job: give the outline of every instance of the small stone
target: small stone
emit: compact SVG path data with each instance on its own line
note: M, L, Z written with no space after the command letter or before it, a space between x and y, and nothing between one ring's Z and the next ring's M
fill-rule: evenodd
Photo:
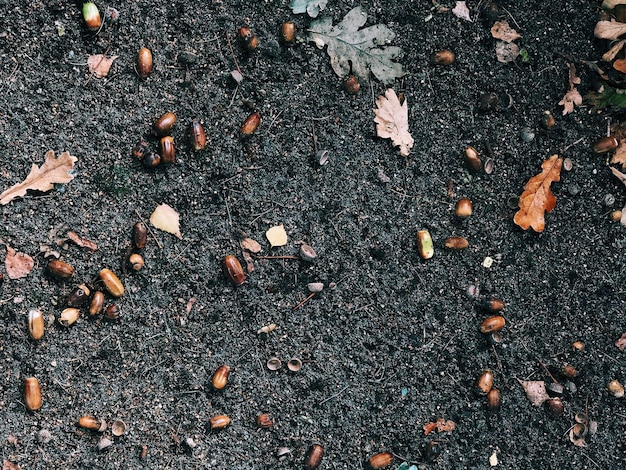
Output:
M37 434L37 438L39 442L45 444L52 440L52 435L49 430L45 429L41 429Z

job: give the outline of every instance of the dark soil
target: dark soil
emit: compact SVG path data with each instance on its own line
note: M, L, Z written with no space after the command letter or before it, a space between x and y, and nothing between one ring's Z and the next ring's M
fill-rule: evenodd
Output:
M530 63L498 64L486 15L471 23L443 13L429 17L430 1L331 0L323 13L337 22L358 3L369 13L367 26L384 22L394 31L407 75L392 87L408 99L410 129L416 144L407 159L374 134L373 98L385 92L384 85L374 80L353 97L345 93L324 52L304 40L309 17L292 14L287 1L115 2L121 18L95 36L84 29L79 4L59 1L5 3L0 8L0 148L4 189L23 180L33 164L40 165L47 149L78 156L74 181L44 195L31 194L2 207L2 241L37 260L31 275L2 285L0 357L4 379L0 385L0 446L2 457L24 468L200 468L233 469L299 468L309 445L319 442L327 451L320 468L362 468L373 453L388 452L425 468L489 468L488 457L496 451L500 468L624 468L624 405L605 390L610 379L624 380L624 356L613 344L625 329L625 229L606 215L623 205L623 186L611 176L604 157L591 154L590 145L618 117L583 106L563 118L558 104L567 88L567 61L576 63L584 95L595 77L580 61L598 60L609 45L592 37L600 3L584 0L501 2L501 16L524 36L516 42L530 53ZM510 201L548 157L581 140L564 153L575 165L552 187L558 199L541 235L515 226ZM71 289L78 283L90 282L105 266L119 273L126 288L118 323L84 315L69 329L55 322ZM137 273L121 273L132 226L165 202L181 214L182 241L158 230L145 249L146 268ZM177 163L149 171L131 156L131 149L163 111L176 111ZM242 231L263 244L265 255L297 255L301 240L315 247L319 261L259 260L243 286L234 289L221 273L221 258L230 253L242 258L238 240ZM565 415L556 417L530 403L515 378L552 381L537 359L545 363L562 384L568 380L557 372L567 362L580 372L564 395ZM494 348L477 328L488 313L476 305L491 295L506 302L504 341ZM104 451L95 449L101 435L76 428L76 419L85 414L127 422L127 432ZM77 269L72 281L61 282L46 275L40 245L52 246ZM492 368L503 402L500 413L491 413L473 386L484 368ZM469 174L463 162L463 148L473 144L485 157L484 142L491 143L495 165L493 174ZM586 448L575 447L567 438L576 413L586 411L599 427ZM88 55L107 52L119 56L106 79L90 78L86 65ZM23 405L22 380L35 375L42 385L43 408L29 413ZM185 132L193 118L204 121L210 143L205 151L193 152ZM155 71L144 83L134 73L135 54L143 45L154 51ZM31 341L26 326L27 311L39 307L49 321L43 340ZM429 229L435 243L435 256L425 262L417 252L415 238L418 230ZM234 38L238 27L252 27L261 42L257 52L247 53ZM270 371L264 366L270 356L303 360L301 372ZM70 229L100 245L95 254L72 245L56 246ZM297 23L299 42L290 48L279 43L278 26L289 18ZM254 109L262 114L261 126L247 142L239 138L240 125ZM425 436L421 426L440 417L456 421L456 431ZM283 223L290 239L285 247L270 249L264 232ZM222 363L232 367L229 383L222 392L211 391L211 376ZM430 60L433 51L452 47L458 59L449 67L435 67ZM463 222L454 218L454 205L461 196L473 200L474 214ZM469 238L471 248L458 252L444 251L443 240L452 234ZM307 295L308 282L337 283L291 311ZM233 422L221 432L210 432L209 418L226 413ZM245 78L237 89L229 73L236 67L226 37L233 39L233 52ZM500 97L496 109L480 110L480 96L491 91ZM258 430L254 419L264 411L276 420L271 430ZM558 123L548 132L538 124L544 110L552 110ZM329 164L320 167L314 154L313 128L319 150L328 150ZM438 439L442 455L428 462L424 446ZM537 135L527 144L519 136L526 126ZM265 336L256 330L273 322L278 328ZM292 451L280 461L275 452L282 446ZM571 351L575 340L584 341L584 352ZM53 439L43 443L39 431L48 429ZM472 286L481 289L477 299L467 293ZM489 269L482 266L486 256L496 260ZM381 183L379 169L392 181Z

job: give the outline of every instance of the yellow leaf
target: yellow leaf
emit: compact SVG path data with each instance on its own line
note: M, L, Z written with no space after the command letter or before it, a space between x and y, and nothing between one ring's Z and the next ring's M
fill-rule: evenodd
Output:
M272 247L279 246L283 246L287 244L287 235L283 225L282 224L277 226L272 227L266 231L266 236Z
M382 138L391 138L394 146L400 146L400 154L407 157L414 143L414 141L408 130L408 109L407 100L401 105L397 96L393 89L387 89L384 96L379 96L376 101L378 109L374 109L377 135Z
M150 218L150 222L154 227L158 229L174 235L178 238L182 240L182 235L179 228L179 215L173 208L166 204L161 204L155 209Z
M68 152L64 152L57 158L55 158L54 151L50 149L46 154L44 163L39 169L34 163L30 173L24 181L13 186L0 194L0 204L4 205L10 202L15 198L24 196L27 190L32 190L46 192L53 189L55 183L67 183L73 179L73 175L69 174L78 158L71 156Z

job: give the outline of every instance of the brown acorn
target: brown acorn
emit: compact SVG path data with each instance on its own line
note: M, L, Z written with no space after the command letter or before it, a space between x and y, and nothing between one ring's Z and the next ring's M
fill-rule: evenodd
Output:
M505 321L504 317L497 315L499 316L492 316L487 318L481 323L480 328L481 333L490 333L501 330L505 325Z
M491 298L493 299L484 300L481 304L482 308L494 312L500 311L504 309L504 303L501 299Z
M137 159L142 160L150 153L150 149L149 144L143 139L138 142L137 142L133 148L132 153Z
M350 75L344 80L343 85L344 89L347 93L352 94L357 94L359 91L361 86L360 85L358 78L354 75Z
M248 137L252 135L256 130L259 126L261 117L259 112L255 112L250 114L244 122L241 128L241 133L242 137Z
M79 427L93 431L102 432L106 430L107 426L107 422L103 419L97 419L96 417L88 415L84 415L86 416L81 416L76 424Z
M449 249L458 250L465 249L469 247L469 243L467 239L463 237L449 237L445 239L444 244L445 248Z
M313 444L308 450L304 460L303 467L306 470L314 470L318 468L323 458L324 454L324 449L321 445L317 444Z
M210 417L209 423L212 431L213 430L220 430L224 428L229 425L230 421L230 418L226 415L218 415L211 418Z
M149 76L152 71L153 65L153 60L152 53L149 48L143 47L138 51L137 60L137 72L140 78L144 80Z
M161 157L158 153L152 152L151 152L146 155L142 161L143 166L147 168L153 168L158 166L161 162Z
M274 424L274 422L270 415L266 413L258 415L256 421L257 425L259 428L266 429L271 428Z
M258 43L258 38L254 34L251 29L246 27L239 28L239 36L242 42L247 50L251 51L255 50L258 46L259 42Z
M89 299L90 293L89 289L86 285L82 284L73 289L69 296L68 301L68 305L71 307L78 307L83 305L87 303Z
M495 412L499 412L501 405L501 394L498 389L494 387L487 394L487 405L490 411Z
M192 146L196 151L203 150L206 145L206 134L204 128L200 122L196 120L194 120L191 125L189 130L190 138Z
M607 153L612 151L616 149L619 145L618 140L614 137L603 137L595 141L592 145L592 149L594 153L599 154Z
M217 369L213 375L212 380L212 385L215 390L223 390L227 384L228 378L229 378L230 368L229 366L224 364Z
M86 26L89 31L95 32L99 30L101 26L101 18L100 13L96 5L92 2L87 2L83 4L82 11L84 21Z
M563 403L561 398L557 397L553 398L550 398L547 402L547 406L550 412L555 416L562 416L564 411L564 408Z
M159 144L159 153L161 157L161 163L166 164L171 164L175 162L175 150L174 141L171 136L165 136L160 139Z
M417 243L418 251L420 255L423 259L431 259L434 255L434 248L432 239L430 233L426 230L421 230L417 232Z
M80 310L77 308L67 308L62 311L58 320L61 325L68 327L72 325L76 322L80 315Z
M62 279L66 279L71 277L74 273L74 268L69 264L57 259L53 259L48 262L47 269L48 272L58 278Z
M166 112L157 119L154 123L152 127L152 131L154 135L158 137L162 137L168 135L172 129L176 122L177 118L176 114L172 112Z
M32 339L37 340L41 339L43 337L45 328L43 315L41 311L37 309L31 309L28 313L28 327L29 333Z
M143 222L138 222L133 226L132 235L133 244L137 249L141 249L145 248L147 241L147 228Z
M446 49L438 51L433 54L432 60L435 65L448 65L452 64L455 60L455 53L450 50Z
M457 201L455 208L455 215L460 218L466 218L472 215L473 208L471 200L466 198L462 198Z
M105 319L109 320L110 321L115 321L119 320L120 314L121 312L119 306L116 304L112 304L106 308L105 313Z
M467 166L471 171L476 172L482 170L483 166L482 160L480 158L478 151L474 147L468 146L465 150L465 161Z
M565 364L561 369L561 373L565 376L569 378L573 378L579 375L579 373L577 369L571 365L569 364Z
M485 369L482 373L477 381L476 385L478 393L482 395L487 395L493 387L494 376L493 372L489 369Z
M383 469L389 466L393 461L393 454L387 452L383 452L373 455L368 461L368 465L372 470Z
M100 291L96 291L93 296L89 309L89 314L92 316L96 315L100 313L104 305L105 298L104 293Z
M242 285L245 280L245 274L242 267L240 263L236 257L232 255L228 255L222 260L222 265L224 274L231 282L234 286L238 286Z
M27 410L31 411L35 411L40 409L42 405L42 397L41 392L40 385L37 378L33 377L28 378L24 379L24 403Z
M144 267L144 263L145 263L144 259L140 254L134 253L133 252L128 259L128 261L134 271L138 271L142 269Z
M280 31L282 41L286 44L292 44L295 40L296 27L294 23L290 21L282 23Z
M122 283L119 279L111 270L107 269L102 269L99 273L99 278L103 283L107 291L114 297L121 297L124 293L124 287Z

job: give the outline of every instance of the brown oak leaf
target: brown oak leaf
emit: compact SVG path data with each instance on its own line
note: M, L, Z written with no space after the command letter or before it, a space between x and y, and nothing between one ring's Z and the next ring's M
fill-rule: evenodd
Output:
M112 56L107 58L106 55L100 54L96 54L88 57L87 61L90 73L94 74L98 78L102 78L107 76L111 66L114 60L118 59L118 56Z
M46 154L44 163L39 169L34 163L30 173L24 181L13 186L0 194L0 204L4 205L10 202L15 198L24 196L27 190L34 190L44 192L53 189L55 183L67 183L75 177L69 173L73 168L77 158L71 155L67 152L63 152L58 158L55 158L54 151L50 150Z
M509 43L518 39L522 37L518 34L516 30L510 27L507 21L496 21L491 29L492 37L503 41Z
M75 244L80 247L90 249L88 250L94 251L98 250L98 245L94 242L80 236L76 233L72 231L68 231L67 234L68 239L72 241Z
M34 266L34 260L27 254L19 252L7 245L7 252L5 260L5 264L8 277L11 279L17 279L25 277L30 273Z
M576 69L574 64L569 63L567 64L569 73L568 77L569 87L566 93L563 98L558 104L564 107L562 114L565 115L574 111L574 106L580 106L583 100L582 97L578 91L575 86L576 85L581 83L581 79L576 75Z
M379 96L376 101L378 109L374 109L377 135L382 138L391 138L394 146L399 146L401 155L407 157L414 143L414 140L408 130L408 107L406 98L401 105L394 89L387 89L384 96Z
M558 155L554 155L543 162L541 173L530 178L526 184L518 204L520 209L514 216L514 223L526 231L530 226L537 232L543 232L545 224L544 212L551 212L554 208L556 204L556 198L551 191L550 186L552 182L560 180L560 173L562 165L562 159Z
M20 467L16 464L5 459L3 461L3 465L2 470L20 470Z

